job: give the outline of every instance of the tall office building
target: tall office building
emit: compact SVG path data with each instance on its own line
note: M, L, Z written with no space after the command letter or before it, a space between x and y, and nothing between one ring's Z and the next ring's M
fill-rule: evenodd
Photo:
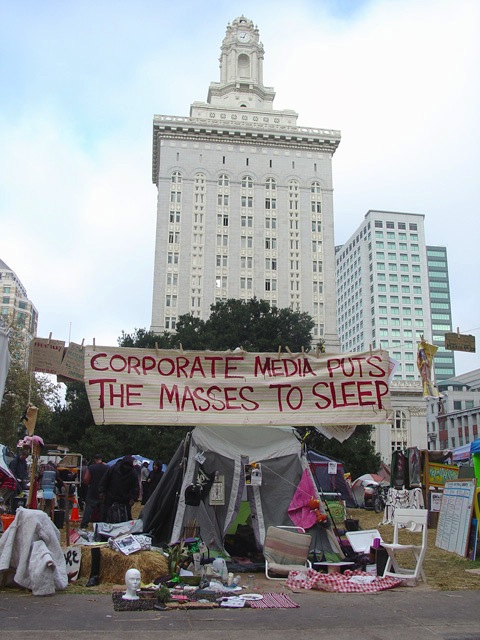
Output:
M422 336L431 343L444 345L443 331L450 330L451 321L446 250L441 247L426 247L423 215L373 210L367 213L363 222L344 245L336 249L338 328L342 351L363 351L371 348L385 348L398 364L391 386L393 416L389 423L390 429L380 427L375 430L375 446L385 462L389 462L392 451L404 449L411 446L436 448L430 429L427 429L426 404L416 363L417 345ZM441 346L434 359L434 373L439 372L439 380L453 359Z
M434 359L436 383L455 377L455 369L454 352L445 350L444 346L445 342L444 335L452 331L452 315L450 297L447 254L446 247L438 246L426 246L430 294L430 303L432 327L432 336L433 344L439 347Z
M22 337L23 347L23 363L27 368L30 350L31 339L37 335L38 313L36 308L27 296L27 292L24 286L14 271L4 262L0 258L0 292L1 296L0 317L0 321L4 327L11 327L17 330Z
M370 210L365 216L364 222L337 252L337 303L339 335L342 351L362 351L371 348L385 348L398 363L395 380L417 381L421 379L416 364L417 343L423 335L430 343L432 336L427 258L424 231L424 215L416 214Z
M189 117L155 115L153 125L153 180L158 189L156 242L151 330L157 332L174 331L179 315L190 313L202 319L208 319L211 305L230 298L247 300L257 296L278 307L307 312L315 319L314 340L324 338L327 351L338 350L335 304L335 267L332 178L332 157L340 141L340 132L297 126L297 113L291 110L274 110L275 91L263 83L264 49L253 21L241 16L228 25L221 47L220 82L211 82L206 102L193 102Z

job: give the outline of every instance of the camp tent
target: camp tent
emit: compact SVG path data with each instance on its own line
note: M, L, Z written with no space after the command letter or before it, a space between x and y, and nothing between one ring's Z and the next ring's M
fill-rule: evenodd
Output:
M470 459L471 451L471 447L470 443L461 446L456 448L452 450L453 460L454 463L464 462L468 462Z
M344 477L344 468L342 462L321 454L310 449L307 454L307 458L318 488L325 494L340 494L341 499L345 501L347 507L354 508L358 506L354 496Z
M251 428L225 427L197 427L188 435L175 454L159 484L140 514L144 532L152 534L154 542L174 542L192 535L199 535L209 548L224 553L225 537L245 501L249 502L251 523L257 549L262 548L267 528L271 525L292 525L288 512L289 506L308 465L307 459L302 455L301 444L291 428ZM332 533L316 525L313 529L313 545L315 551L339 552L338 544ZM249 472L254 462L261 475L261 484L256 484ZM199 478L199 471L205 481L203 490L197 493L193 490Z
M138 454L131 455L135 460L138 465L142 466L144 462L148 462L148 469L151 471L153 468L153 462L155 462L151 459ZM107 462L107 463L110 467L123 458L123 456L120 456Z

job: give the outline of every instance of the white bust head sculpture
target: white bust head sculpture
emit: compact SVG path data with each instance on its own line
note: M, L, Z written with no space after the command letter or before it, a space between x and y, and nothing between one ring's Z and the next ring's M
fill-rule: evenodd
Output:
M127 570L125 576L126 592L121 598L128 600L135 600L140 599L137 592L140 587L141 579L141 575L139 569L132 568Z

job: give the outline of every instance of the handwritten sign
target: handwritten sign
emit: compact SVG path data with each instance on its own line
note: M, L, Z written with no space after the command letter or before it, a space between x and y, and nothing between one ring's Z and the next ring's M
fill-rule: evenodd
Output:
M57 373L62 378L70 380L84 381L84 349L81 345L74 343L70 343L66 351Z
M194 351L181 353L177 351L87 346L85 352L85 383L95 422L99 424L166 425L190 426L203 425L281 426L352 425L385 423L391 407L388 379L388 353L384 351L340 355L279 354Z
M73 582L77 579L80 572L81 560L81 546L76 545L75 546L71 546L62 549L65 559L67 573L69 582Z
M32 343L33 371L51 374L56 374L60 367L63 358L65 345L65 341L35 338Z
M445 333L444 336L444 344L446 350L450 350L468 352L475 353L475 336L471 335L452 333Z

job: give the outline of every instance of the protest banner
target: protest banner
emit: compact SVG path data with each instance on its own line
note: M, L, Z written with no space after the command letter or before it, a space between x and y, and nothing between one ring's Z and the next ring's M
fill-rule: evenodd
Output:
M189 426L205 425L282 426L352 425L385 423L391 408L388 380L389 362L388 351L376 351L365 353L327 355L258 353L160 350L132 348L87 346L85 350L85 385L96 424L166 425Z

